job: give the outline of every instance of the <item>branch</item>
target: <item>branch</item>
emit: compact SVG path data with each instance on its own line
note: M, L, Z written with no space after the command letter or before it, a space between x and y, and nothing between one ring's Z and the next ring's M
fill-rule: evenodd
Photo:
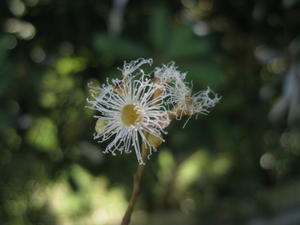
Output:
M122 220L121 225L129 225L133 211L138 195L140 191L140 186L142 177L145 167L145 165L141 165L139 164L136 172L134 173L133 178L133 188L132 192L127 209L124 215ZM144 164L147 160L148 151L145 144L143 144L142 151L142 157L144 162Z

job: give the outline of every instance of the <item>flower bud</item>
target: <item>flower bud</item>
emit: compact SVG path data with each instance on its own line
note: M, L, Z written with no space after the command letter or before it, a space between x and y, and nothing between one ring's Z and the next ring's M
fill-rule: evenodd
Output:
M99 134L101 134L104 130L105 125L106 127L107 121L106 119L99 118L96 123L95 127L95 131Z
M147 138L147 139L150 145L156 148L160 146L162 144L163 140L161 137L158 137L153 135L149 133L148 132L146 136Z

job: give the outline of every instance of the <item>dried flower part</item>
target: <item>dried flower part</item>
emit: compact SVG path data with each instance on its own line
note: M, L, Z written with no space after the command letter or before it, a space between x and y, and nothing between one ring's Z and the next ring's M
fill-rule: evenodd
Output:
M160 68L156 68L155 73L155 81L163 84L165 88L165 92L168 96L166 103L169 107L169 118L171 119L175 118L180 120L183 116L187 116L191 117L192 115L205 114L205 115L209 113L209 108L214 107L218 103L221 98L216 95L209 87L206 91L201 91L195 94L192 94L192 85L191 85L185 81L186 73L182 73L175 67L174 63L169 63L168 65L164 65Z
M221 100L221 96L219 96L215 93L208 87L207 90L198 92L192 96L194 112L199 114L200 113L206 115L209 113L209 109L213 107Z

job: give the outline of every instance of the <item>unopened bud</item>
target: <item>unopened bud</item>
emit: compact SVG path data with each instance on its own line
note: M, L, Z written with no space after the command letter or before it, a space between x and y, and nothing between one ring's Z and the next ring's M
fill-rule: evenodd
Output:
M156 147L158 147L162 144L163 140L161 137L158 137L148 133L146 137L147 137L147 139L151 146Z
M95 131L99 134L101 134L104 130L105 125L106 127L107 121L107 120L100 118L99 118L96 123L95 127Z

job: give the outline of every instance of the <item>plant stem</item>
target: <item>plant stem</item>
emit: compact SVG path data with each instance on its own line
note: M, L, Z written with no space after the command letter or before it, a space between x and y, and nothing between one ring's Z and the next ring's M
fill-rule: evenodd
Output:
M127 209L124 215L122 220L121 225L128 225L130 222L133 211L138 195L140 191L140 186L142 177L145 167L145 165L141 165L139 164L136 171L133 176L133 188L132 192L128 205ZM147 149L145 144L143 144L142 149L142 156L144 163L146 162L147 158L147 153L148 155Z

